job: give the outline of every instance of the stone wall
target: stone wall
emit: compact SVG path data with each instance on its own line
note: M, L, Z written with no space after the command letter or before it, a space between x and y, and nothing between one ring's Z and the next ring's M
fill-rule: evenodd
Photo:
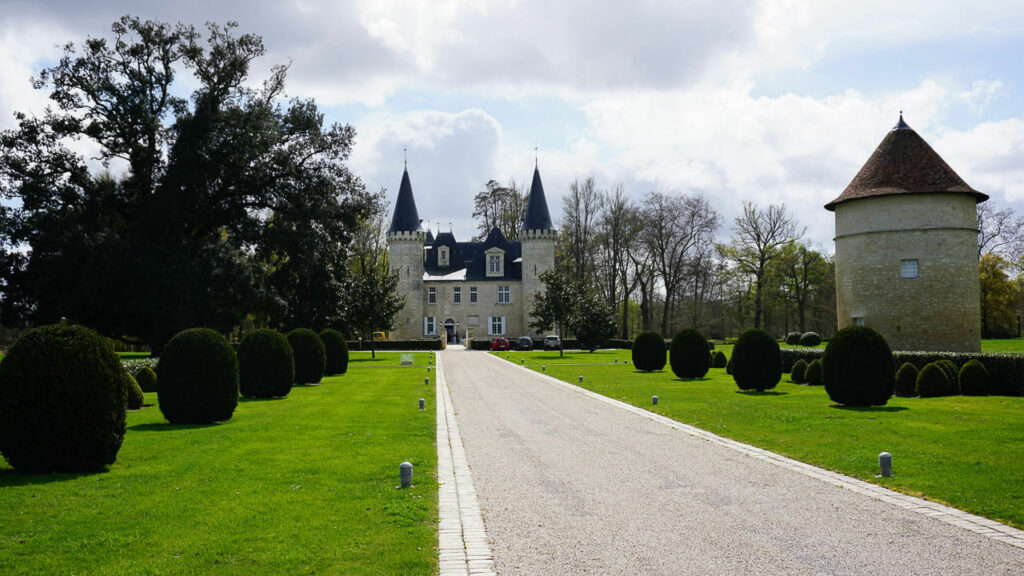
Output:
M980 315L975 198L965 194L937 194L871 197L836 205L836 267L838 324L840 329L862 319L863 324L879 331L894 350L933 350L967 352L980 352ZM917 260L918 278L902 278L901 265L902 260Z
M423 249L426 237L424 232L416 231L414 232L392 232L387 235L388 242L390 270L399 274L399 280L397 288L398 293L406 297L405 305L396 316L396 328L390 332L390 340L423 339L422 321L423 315L422 301L420 296L423 292Z
M557 234L554 230L530 230L521 232L520 239L522 251L523 305L520 322L522 329L521 335L535 336L534 328L530 328L530 324L533 320L531 313L535 296L543 292L543 285L539 278L540 274L554 266L555 250Z

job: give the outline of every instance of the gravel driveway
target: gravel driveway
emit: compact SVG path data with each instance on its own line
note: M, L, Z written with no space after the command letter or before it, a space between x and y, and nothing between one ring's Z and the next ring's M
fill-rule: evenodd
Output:
M444 368L494 557L494 567L499 575L655 574L744 575L825 575L1024 574L1024 551L1014 547L730 450L565 388L487 354L452 348L444 353Z

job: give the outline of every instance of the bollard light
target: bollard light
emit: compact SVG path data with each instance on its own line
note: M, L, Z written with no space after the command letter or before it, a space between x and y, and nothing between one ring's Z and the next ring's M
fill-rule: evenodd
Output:
M542 371L546 371L546 365L542 365Z
M879 459L880 477L892 477L892 455L886 451L879 454Z
M616 357L614 360L615 365L616 364L618 363L618 359Z
M659 400L658 396L652 396L652 405L658 405Z
M426 370L429 373L431 371L431 367L429 365Z
M407 488L411 486L413 473L413 465L407 461L400 464L400 474L401 488Z
M420 398L419 401L419 408L420 410L424 410L425 408L425 400L424 398Z
M581 374L578 378L579 383L583 384L583 377Z
M424 385L429 385L429 377L425 377L424 381Z
M525 363L525 359L521 359L521 364L524 364Z

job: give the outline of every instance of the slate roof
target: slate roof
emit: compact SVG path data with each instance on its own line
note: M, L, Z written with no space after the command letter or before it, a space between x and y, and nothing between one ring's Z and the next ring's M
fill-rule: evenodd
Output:
M832 212L838 204L863 198L896 195L948 193L959 193L972 195L979 203L987 200L988 196L971 188L948 165L916 132L905 123L901 114L898 122L882 141L842 194L824 206Z
M425 252L424 272L431 279L438 279L442 276L448 276L453 280L452 274L461 269L466 269L465 281L505 281L522 279L522 264L515 261L521 258L521 243L507 241L501 232L495 226L483 242L457 242L453 234L449 232L439 233L435 238L434 242ZM485 252L495 246L505 251L504 277L487 277ZM449 266L442 267L438 265L438 250L440 246L449 246Z
M535 170L521 230L548 230L553 229L553 227L541 180L539 173L539 169L535 165Z
M407 169L404 170L390 228L387 232L408 232L420 230L421 224L413 195L410 179Z

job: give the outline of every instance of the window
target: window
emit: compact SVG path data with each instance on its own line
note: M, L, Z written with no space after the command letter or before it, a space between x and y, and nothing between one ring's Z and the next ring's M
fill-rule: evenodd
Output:
M434 317L424 317L424 335L436 335L436 323Z
M509 286L498 286L498 304L506 304L510 303L510 295Z
M490 317L489 328L488 335L503 335L505 332L505 317Z
M477 288L475 287L470 287L470 293L469 291L470 299L470 303L477 303Z
M459 287L454 287L453 290L453 302L456 304L461 304L461 288Z
M853 324L854 326L858 326L862 327L866 324L864 324L864 319L861 317L854 317L853 319L852 317Z
M436 302L436 288L432 287L428 288L428 303L431 304L435 304Z
M901 261L900 271L901 269L901 277L907 279L918 278L919 276L918 259L905 259Z
M438 265L444 267L448 266L449 262L449 248L446 246L440 246L438 253Z
M502 271L502 260L501 255L493 254L488 256L488 275L500 275Z

